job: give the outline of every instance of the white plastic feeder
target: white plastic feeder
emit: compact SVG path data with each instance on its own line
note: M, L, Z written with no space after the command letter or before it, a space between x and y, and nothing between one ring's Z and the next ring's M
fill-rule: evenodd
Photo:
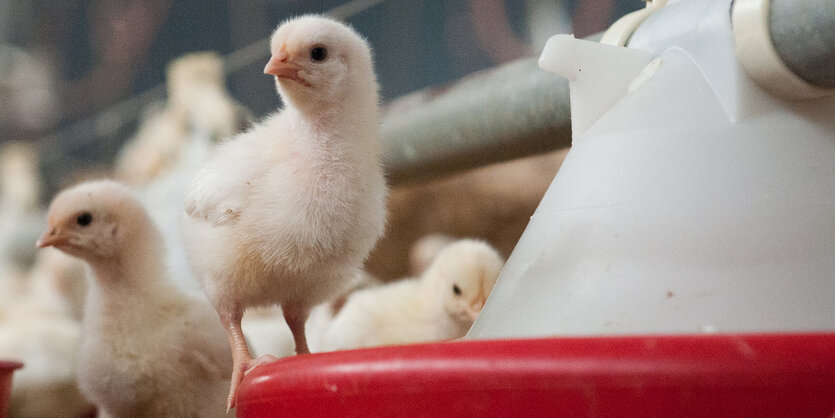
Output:
M570 79L573 146L509 260L487 304L468 336L473 338L621 334L677 334L707 332L793 332L835 330L835 95L787 101L761 88L738 61L729 0L679 0L657 8L629 37L628 47L605 45L558 34L549 41L540 59L541 67Z

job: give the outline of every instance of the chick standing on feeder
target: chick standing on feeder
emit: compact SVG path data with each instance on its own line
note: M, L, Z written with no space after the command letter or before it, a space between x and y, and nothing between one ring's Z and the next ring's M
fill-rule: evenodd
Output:
M311 308L347 289L384 229L386 187L380 160L381 146L378 130L378 88L368 45L358 34L344 24L319 16L303 16L283 23L273 34L270 47L272 56L264 72L276 76L276 87L286 106L251 129L216 148L217 155L195 176L185 195L185 234L190 261L228 334L235 362L227 406L234 407L236 393L245 371L271 358L263 357L253 362L241 329L241 319L245 308L280 304L299 354L309 353L304 327Z
M354 292L337 312L326 310L327 306L318 308L310 320L318 335L311 337L311 345L314 351L328 351L385 345L404 344L445 340L463 337L475 321L492 289L504 264L503 258L492 247L481 241L466 239L446 245L419 279L405 279L385 285L361 290Z
M51 246L83 260L89 265L93 277L88 286L77 369L80 387L85 396L109 416L225 416L223 401L232 358L229 348L223 341L224 333L207 303L186 297L171 285L163 260L165 250L161 236L141 204L123 185L110 181L98 181L81 184L62 192L53 200L48 213L48 226L36 245L41 248Z

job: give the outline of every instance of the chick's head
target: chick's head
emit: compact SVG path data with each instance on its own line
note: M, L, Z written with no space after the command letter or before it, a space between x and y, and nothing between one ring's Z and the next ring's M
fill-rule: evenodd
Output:
M127 240L131 239L136 229L132 225L135 221L137 213L144 213L142 208L126 187L111 181L96 181L83 183L63 191L54 198L50 206L47 218L48 226L36 244L40 248L52 246L70 255L92 262L99 260L116 258Z
M166 71L166 83L170 100L177 106L187 108L192 105L191 101L198 100L200 90L211 89L223 90L225 81L222 58L214 52L198 52L182 56L169 64Z
M279 26L271 37L270 50L272 55L264 70L265 74L275 75L277 91L284 99L302 107L332 103L343 103L354 95L373 94L376 100L377 87L370 50L365 40L351 28L339 22L319 16L308 15L292 19Z
M426 272L424 278L434 282L435 288L447 314L458 321L470 325L474 322L484 305L504 265L504 261L497 251L487 244L481 241L467 239L458 241L448 245L441 250Z

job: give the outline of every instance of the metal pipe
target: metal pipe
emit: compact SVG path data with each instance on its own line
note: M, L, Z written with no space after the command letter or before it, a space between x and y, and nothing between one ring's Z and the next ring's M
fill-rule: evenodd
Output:
M747 73L771 94L788 100L807 100L835 94L835 24L835 2L828 0L733 0L731 17L737 57Z
M538 67L536 58L526 58L468 76L447 87L428 89L401 97L387 106L382 123L382 134L384 141L384 163L390 183L395 185L407 182L419 182L488 164L569 147L571 138L568 84L566 79L544 71Z
M768 21L771 39L780 58L795 74L814 85L825 88L835 88L835 1L829 0L771 0Z
M568 85L565 79L540 70L533 58L518 61L464 78L451 87L425 90L405 96L392 103L383 119L382 132L385 143L384 163L392 184L422 181L487 164L568 147L571 139ZM779 56L793 72L811 84L823 88L835 88L835 4L833 0L770 0L768 23L772 40Z

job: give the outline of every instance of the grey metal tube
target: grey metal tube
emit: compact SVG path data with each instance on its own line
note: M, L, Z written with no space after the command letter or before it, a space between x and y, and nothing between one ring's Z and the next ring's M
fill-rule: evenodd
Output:
M424 90L399 98L387 107L382 122L382 134L384 141L384 163L390 184L423 181L483 165L569 147L571 138L568 83L566 79L542 70L538 67L536 58L527 58L465 77L449 87Z
M813 85L825 88L835 88L835 1L829 0L771 0L768 25L772 41L781 60L797 75Z

